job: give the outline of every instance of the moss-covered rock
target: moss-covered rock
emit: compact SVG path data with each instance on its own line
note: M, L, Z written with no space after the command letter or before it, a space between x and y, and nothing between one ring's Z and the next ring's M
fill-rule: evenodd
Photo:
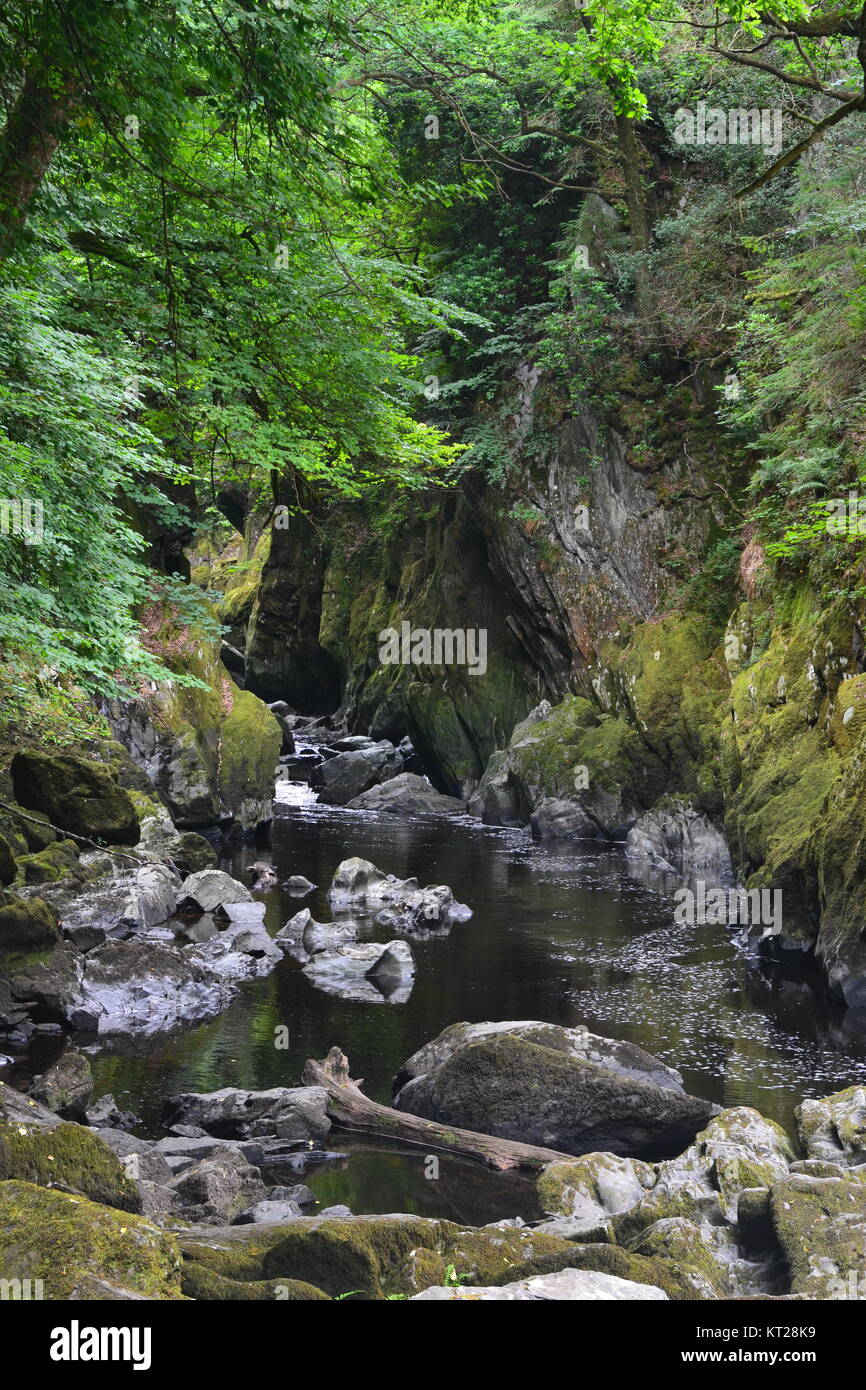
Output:
M163 1300L180 1298L180 1257L174 1238L141 1217L102 1206L83 1197L18 1181L1 1181L0 1186L0 1274L3 1278L42 1279L47 1300L68 1299L87 1277L125 1288L149 1298Z
M461 1228L452 1223L418 1218L385 1216L342 1219L302 1218L278 1228L233 1227L208 1233L189 1231L181 1235L181 1244L190 1269L188 1289L206 1287L210 1276L240 1284L295 1281L318 1288L333 1297L352 1292L361 1299L382 1299L387 1294L413 1294L444 1280L449 1265L476 1284L487 1284L499 1275L536 1258L564 1254L573 1248L561 1238L520 1228Z
M792 1292L820 1299L848 1297L851 1280L859 1290L866 1288L866 1184L827 1178L816 1178L798 1174L774 1185L770 1199L774 1231L785 1258Z
M24 885L35 885L51 883L77 877L80 882L84 879L84 872L80 869L78 847L72 839L57 840L39 852L19 857L17 868L17 881Z
M246 826L271 819L276 767L282 743L282 731L277 720L264 703L249 691L233 691L232 706L222 725L220 733L219 790L223 801L236 819Z
M14 881L16 873L16 861L12 846L5 835L0 834L0 885L7 885Z
M632 1158L624 1158L608 1153L591 1153L570 1163L552 1163L545 1168L539 1177L537 1187L540 1204L545 1212L586 1220L589 1225L605 1222L611 1216L627 1210L641 1200L655 1182L655 1171L651 1165Z
M100 1203L128 1212L138 1212L141 1208L139 1195L113 1151L92 1131L81 1125L64 1122L51 1129L40 1125L0 1120L0 1181L15 1179L45 1187L55 1187L73 1191Z
M662 1086L613 1069L509 1033L499 1033L461 1047L438 1066L404 1086L395 1099L397 1108L441 1123L576 1154L599 1150L640 1157L674 1152L696 1134L712 1114L712 1105L677 1088Z
M611 1244L572 1244L569 1250L551 1255L541 1255L512 1270L496 1277L489 1282L496 1286L540 1274L554 1273L567 1268L589 1270L612 1275L637 1283L651 1285L662 1289L672 1300L691 1301L716 1297L714 1288L701 1273L690 1266L681 1267L669 1259L648 1257Z
M40 898L20 899L7 895L7 900L0 908L0 956L7 954L23 954L41 951L56 945L60 939L56 916L52 908Z
M195 1261L186 1260L183 1267L182 1289L185 1296L194 1300L215 1301L331 1301L330 1296L320 1289L298 1280L276 1279L245 1282L223 1276Z
M807 1099L795 1112L798 1137L808 1158L829 1160L850 1166L866 1163L866 1086L854 1086L821 1099Z
M54 825L101 843L114 844L136 844L140 836L139 821L127 792L121 788L108 768L90 760L69 755L51 754L32 749L16 753L12 761L11 770L16 799L22 806L44 812Z
M726 1271L716 1258L716 1253L704 1236L699 1226L683 1217L673 1217L658 1221L644 1230L631 1247L636 1253L649 1258L670 1261L691 1283L699 1297L727 1296L733 1291ZM729 1242L732 1252L736 1249L732 1235Z

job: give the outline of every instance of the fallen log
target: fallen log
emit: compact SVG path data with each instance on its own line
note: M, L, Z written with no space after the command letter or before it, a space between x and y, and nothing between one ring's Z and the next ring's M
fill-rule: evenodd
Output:
M573 1161L575 1156L486 1134L449 1127L376 1103L364 1095L361 1089L363 1081L350 1079L348 1060L339 1047L332 1047L326 1058L320 1061L308 1059L302 1073L303 1084L325 1088L329 1096L328 1113L336 1128L386 1139L432 1151L446 1152L457 1157L478 1161L498 1171L520 1169L538 1172L549 1163L556 1161Z

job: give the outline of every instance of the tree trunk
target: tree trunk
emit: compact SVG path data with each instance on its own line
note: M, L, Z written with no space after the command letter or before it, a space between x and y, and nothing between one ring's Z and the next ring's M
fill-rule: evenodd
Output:
M574 1156L485 1134L452 1128L381 1105L365 1097L360 1089L361 1082L350 1079L348 1059L338 1047L333 1047L323 1061L307 1060L302 1077L303 1084L323 1087L329 1094L328 1114L338 1128L388 1139L430 1151L444 1151L456 1157L479 1161L499 1172L517 1168L539 1173L549 1162L574 1160Z
M635 251L646 250L650 243L650 221L642 165L642 150L635 133L634 120L618 113L615 118L623 173L625 181L625 193L628 212L632 245Z
M75 83L73 77L67 77L54 86L45 72L27 75L0 141L0 258L8 255L27 219L34 198L49 167L67 124L75 98Z

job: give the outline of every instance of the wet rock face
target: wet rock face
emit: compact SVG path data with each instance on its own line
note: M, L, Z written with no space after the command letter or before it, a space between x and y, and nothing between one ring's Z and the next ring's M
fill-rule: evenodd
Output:
M457 1046L437 1067L408 1081L396 1092L395 1107L443 1123L577 1154L597 1150L642 1157L674 1152L705 1126L715 1107L687 1094L676 1084L660 1085L650 1079L654 1072L649 1065L644 1075L619 1068L612 1054L609 1066L557 1045L547 1046L540 1031L533 1040L516 1032L498 1031ZM653 1058L655 1075L665 1071Z
M119 785L109 769L102 764L78 757L29 750L15 754L10 768L16 800L24 807L45 813L54 825L101 843L136 845L140 837L139 821L129 794Z
M653 810L642 815L628 833L625 851L630 858L647 860L661 867L687 874L703 871L726 883L734 883L734 875L730 852L723 832L696 808L678 798L664 798Z

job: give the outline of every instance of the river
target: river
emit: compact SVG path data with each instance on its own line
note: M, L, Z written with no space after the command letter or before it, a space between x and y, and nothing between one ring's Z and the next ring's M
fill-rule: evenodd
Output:
M584 1023L593 1031L638 1043L681 1071L687 1090L724 1105L750 1104L790 1129L798 1101L866 1081L866 1037L862 1022L829 1002L817 977L755 964L723 927L676 925L671 890L662 877L629 863L621 852L588 845L563 854L535 844L527 831L487 827L470 818L421 822L321 806L305 785L280 786L270 849L243 846L221 866L246 881L245 867L255 859L271 859L281 879L302 873L319 886L302 902L277 888L266 897L268 926L274 932L303 905L319 920L331 920L325 893L339 861L355 854L369 859L386 872L449 886L475 915L445 935L412 943L418 971L411 997L403 1004L344 1002L314 988L290 959L266 978L245 984L231 1008L212 1022L157 1046L101 1053L93 1059L97 1094L112 1090L120 1106L141 1116L143 1135L159 1134L159 1110L166 1097L182 1090L207 1091L229 1086L257 1089L298 1084L303 1063L339 1043L371 1097L388 1102L391 1079L405 1058L453 1021L537 1019L568 1025ZM405 1210L474 1222L536 1213L532 1190L521 1178L496 1176L451 1160L437 1182L426 1179L423 1156L336 1137L335 1146L350 1156L305 1176L323 1205L344 1201L356 1212ZM366 934L386 941L389 933L371 926Z

